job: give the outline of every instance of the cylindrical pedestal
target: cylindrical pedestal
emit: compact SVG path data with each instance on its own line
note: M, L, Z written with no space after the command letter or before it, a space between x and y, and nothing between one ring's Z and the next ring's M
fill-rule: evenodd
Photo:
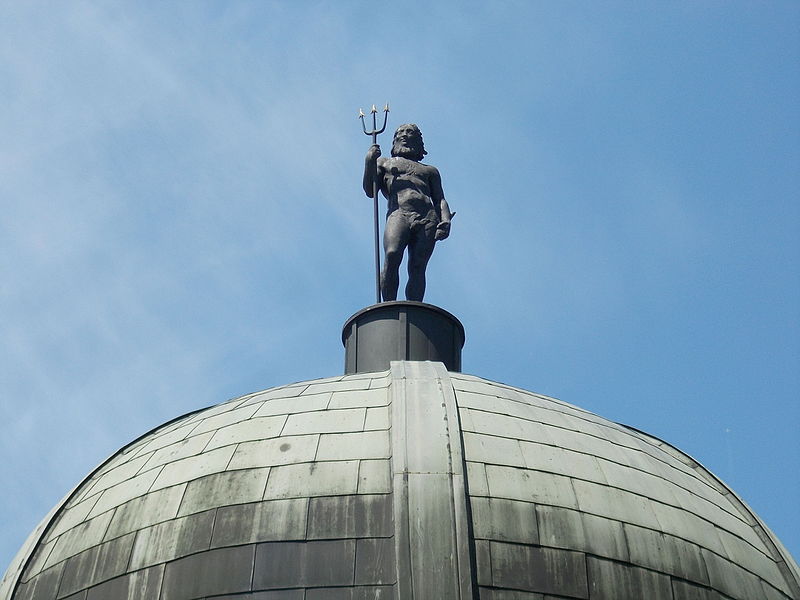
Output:
M377 304L361 310L348 319L343 328L342 339L345 349L345 374L382 371L388 369L392 360L425 361L443 362L449 371L461 372L461 352L465 339L464 328L457 318L448 312L434 305L410 301L394 301Z

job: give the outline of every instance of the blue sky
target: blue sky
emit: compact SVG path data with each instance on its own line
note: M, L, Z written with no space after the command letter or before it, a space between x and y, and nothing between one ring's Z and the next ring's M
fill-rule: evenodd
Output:
M179 414L270 386L342 373L341 325L373 299L371 205L360 190L361 164L369 142L356 117L358 108L391 101L390 126L418 122L456 218L450 240L438 245L430 266L427 300L456 314L465 325L464 372L554 396L660 437L692 455L730 485L772 528L796 558L800 555L800 109L800 4L791 2L494 2L445 3L264 2L4 3L0 7L0 394L1 564L6 565L42 516L91 469L134 437Z

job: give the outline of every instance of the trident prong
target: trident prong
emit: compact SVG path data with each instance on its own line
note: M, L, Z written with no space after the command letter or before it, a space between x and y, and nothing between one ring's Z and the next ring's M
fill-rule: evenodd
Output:
M381 303L380 276L379 235L378 204L378 196L379 188L376 171L373 176L374 235L375 253L375 265L376 291L377 303ZM362 128L365 134L372 136L372 141L373 145L377 145L377 135L384 132L388 121L389 104L387 102L384 107L384 123L380 129L377 128L377 116L378 110L373 103L371 111L373 122L373 126L371 131L367 131L365 121L365 115L362 109L359 109L359 117L362 123Z
M373 137L373 144L377 144L377 135L384 132L388 121L389 105L387 101L383 110L384 114L384 122L381 128L377 130L377 113L379 112L375 105L373 104L370 112L373 118L373 127L371 131L367 131L364 119L366 115L364 113L362 109L359 109L359 117L362 122L362 127L365 134Z

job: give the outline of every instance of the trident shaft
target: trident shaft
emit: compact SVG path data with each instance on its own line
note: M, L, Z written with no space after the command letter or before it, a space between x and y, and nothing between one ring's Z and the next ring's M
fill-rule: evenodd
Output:
M373 176L374 237L375 255L376 299L377 304L381 302L380 276L379 235L378 200L378 193L379 189L376 171ZM359 108L359 117L362 123L362 127L365 134L372 136L372 143L377 145L377 135L384 132L388 118L389 106L387 102L383 110L384 114L384 123L380 129L377 128L377 116L378 110L374 104L371 110L373 126L371 131L367 131L365 123L365 113Z

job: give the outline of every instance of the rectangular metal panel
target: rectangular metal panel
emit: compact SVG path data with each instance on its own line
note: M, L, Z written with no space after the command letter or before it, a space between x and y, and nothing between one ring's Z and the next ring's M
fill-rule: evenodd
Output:
M337 540L333 541L289 542L264 543L257 546L253 584L253 590L261 590L300 587L347 586L353 585L355 564L355 540Z
M161 600L179 600L249 591L253 571L254 545L214 550L189 556L167 564L163 580Z
M309 498L294 498L285 500L272 500L256 503L220 507L217 512L212 539L212 547L241 545L261 541L286 540L292 541L305 539Z

